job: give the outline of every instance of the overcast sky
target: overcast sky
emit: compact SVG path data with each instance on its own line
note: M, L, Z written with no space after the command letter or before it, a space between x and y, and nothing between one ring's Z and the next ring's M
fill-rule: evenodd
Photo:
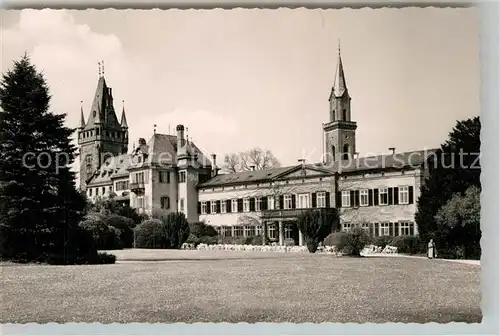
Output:
M225 153L244 150L257 146L272 150L283 165L294 165L300 157L307 156L310 161L319 161L322 149L322 123L328 121L328 100L337 61L337 40L340 39L347 84L352 100L352 119L358 122L357 149L361 155L388 152L388 147L396 147L397 152L435 147L442 143L457 120L479 115L479 40L477 11L473 8L461 9L410 8L406 9L281 10L192 10L64 11L44 10L2 11L2 73L12 66L12 61L27 51L38 68L44 72L51 88L53 112L67 113L68 126L78 127L81 99L87 119L98 76L97 62L104 60L106 81L112 88L119 119L124 99L130 131L130 150L139 137L150 138L155 123L158 132L166 133L180 122L188 128L189 136L208 154L215 152L221 160Z

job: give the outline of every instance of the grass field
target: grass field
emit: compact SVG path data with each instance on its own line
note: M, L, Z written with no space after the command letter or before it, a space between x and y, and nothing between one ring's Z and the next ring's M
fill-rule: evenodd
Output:
M287 253L178 251L115 251L121 261L113 265L77 266L50 266L3 264L0 271L2 306L0 323L92 322L117 323L138 322L148 323L195 322L372 322L376 323L387 322L481 322L480 296L480 267L438 260L403 258L337 258L330 255Z

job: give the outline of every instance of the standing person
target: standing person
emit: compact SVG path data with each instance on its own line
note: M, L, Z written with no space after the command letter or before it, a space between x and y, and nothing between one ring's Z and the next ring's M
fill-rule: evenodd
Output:
M428 244L428 258L431 259L432 259L436 257L436 247L434 242L433 239L431 239Z

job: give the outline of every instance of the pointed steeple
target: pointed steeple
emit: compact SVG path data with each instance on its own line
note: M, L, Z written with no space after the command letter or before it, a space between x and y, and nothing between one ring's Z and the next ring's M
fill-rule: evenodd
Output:
M121 123L121 127L124 128L128 128L128 126L126 118L125 110L124 105L124 101L122 100L123 105L122 110Z
M332 87L332 92L335 96L336 97L340 97L344 95L347 91L347 87L345 77L342 61L340 49L340 42L339 40L338 49L338 59L333 88Z
M85 126L85 121L83 109L83 101L81 101L81 116L80 125L80 129L83 129Z

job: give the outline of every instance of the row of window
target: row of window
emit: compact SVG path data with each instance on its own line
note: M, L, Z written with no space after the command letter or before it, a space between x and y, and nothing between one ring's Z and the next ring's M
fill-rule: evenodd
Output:
M318 208L322 208L329 207L329 192L321 191L314 193L290 194L279 196L267 196L229 199L225 200L217 200L198 202L199 209L197 210L202 214L207 214L247 212L280 209L295 209Z
M113 191L113 187L112 185L110 186L106 186L90 188L87 189L87 195L90 197L94 196L94 190L95 192L95 196L100 196L100 195L104 196L105 195L107 191Z
M122 138L122 133L124 139L126 134L125 132L111 131L105 131L106 137L116 138L118 139ZM93 130L89 130L91 131L88 131L80 133L80 138L85 138L92 137L94 136L94 132ZM95 131L95 135L98 136L100 135L100 129L96 127Z
M374 189L348 190L344 190L340 192L340 202L342 207L374 206L382 205L413 204L414 202L414 193L413 186L401 186L397 187Z
M161 208L165 210L169 210L171 206L170 197L166 196L162 196L160 199ZM179 210L180 212L184 212L184 200L185 199L181 198L179 200Z
M367 230L371 236L397 236L416 235L414 222L385 222L383 223L365 223L361 224L361 227ZM248 225L246 226L220 226L215 228L219 236L232 237L249 237L260 236L262 233L262 225ZM269 223L267 226L267 235L269 239L274 240L279 238L279 226L275 223ZM290 223L283 223L283 235L284 239L294 239L293 228L294 224ZM355 224L344 223L341 231L348 232L353 228Z
M377 222L373 223L364 223L360 224L344 223L342 225L342 231L348 232L357 225L368 231L370 235L375 237L382 236L394 236L415 235L415 224L412 222L382 222L380 223Z

